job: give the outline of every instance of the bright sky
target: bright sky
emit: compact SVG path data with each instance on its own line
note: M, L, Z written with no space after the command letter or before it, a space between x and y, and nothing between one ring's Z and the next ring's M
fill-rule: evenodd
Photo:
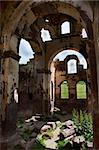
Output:
M44 42L53 40L51 38L51 36L48 30L46 30L43 28L42 27L41 33L41 37L43 41Z
M58 60L62 61L67 57L65 56L72 55L76 55L78 58L80 62L80 64L82 64L85 70L86 68L87 70L87 64L86 60L83 55L76 51L72 50L65 50L61 52L56 55L53 60L60 59Z
M88 36L87 37L87 33L84 27L82 30L82 38L87 38Z
M27 61L30 61L28 60L34 57L33 55L34 53L28 41L27 41L23 39L22 38L20 43L19 50L19 54L21 57L20 62L19 60L19 64L27 64Z

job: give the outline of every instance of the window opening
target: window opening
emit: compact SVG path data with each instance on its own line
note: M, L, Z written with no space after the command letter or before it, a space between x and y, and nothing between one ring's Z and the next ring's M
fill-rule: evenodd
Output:
M77 99L86 99L87 98L86 87L86 83L83 81L79 81L77 84L76 89L77 87Z
M61 34L66 34L70 33L70 22L66 21L63 23L62 22L61 29Z
M19 47L19 56L21 56L19 63L20 64L27 64L27 62L31 59L35 57L33 55L34 53L29 42L24 39L21 39Z
M87 33L84 27L82 30L82 35L81 33L82 37L83 38L87 38L88 36L87 37Z
M68 99L69 97L69 90L67 81L63 81L61 85L61 99Z
M49 21L49 19L45 19L45 22L48 23Z
M50 32L49 34L49 30L44 30L46 29L42 28L41 33L41 37L43 42L49 41L53 40L51 38Z
M79 61L79 64L82 65L83 65L83 69L87 69L87 62L84 56L80 53L74 50L64 50L60 52L55 56L53 60L54 60L54 61L58 59L60 61L64 61L64 60L69 54L70 56L73 55L77 56L77 57Z
M77 60L73 59L71 59L67 62L67 66L68 74L72 74L77 73Z

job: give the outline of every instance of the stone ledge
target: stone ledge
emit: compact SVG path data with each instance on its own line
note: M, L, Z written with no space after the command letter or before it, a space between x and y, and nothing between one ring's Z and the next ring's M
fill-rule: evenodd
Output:
M20 57L19 55L14 52L9 50L10 51L5 51L2 56L4 58L9 58L10 57L18 61L19 61Z

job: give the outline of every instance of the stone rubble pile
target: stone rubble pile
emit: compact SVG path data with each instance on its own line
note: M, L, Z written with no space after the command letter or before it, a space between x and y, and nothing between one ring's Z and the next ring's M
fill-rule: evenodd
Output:
M60 145L58 144L61 142L65 143L64 144L65 147L67 143L70 143L72 147L73 145L73 143L80 144L84 143L85 141L85 139L83 135L77 135L77 128L74 124L73 121L69 120L67 121L66 121L62 123L60 121L52 122L47 122L47 124L42 127L39 134L37 135L37 139L45 148L52 149L58 149ZM90 142L89 145L91 144ZM92 148L92 145L91 146Z

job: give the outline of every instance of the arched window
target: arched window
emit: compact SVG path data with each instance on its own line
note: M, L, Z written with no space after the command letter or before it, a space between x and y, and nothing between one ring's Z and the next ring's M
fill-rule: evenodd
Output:
M53 40L51 38L50 32L49 34L49 30L44 30L46 29L42 28L41 33L41 37L43 42L49 41Z
M64 50L60 52L55 56L53 60L55 60L59 59L59 61L64 61L64 60L69 54L70 56L73 55L77 56L78 60L79 60L79 64L82 65L83 65L83 69L87 69L87 62L83 55L80 53L74 50L71 49L67 50L69 49L65 50Z
M61 99L68 99L69 97L69 89L67 81L63 81L61 85Z
M79 81L76 86L77 94L77 99L86 99L87 98L86 87L86 83L83 81Z
M68 21L64 21L66 22L62 23L61 28L61 34L66 34L70 33L70 22Z
M67 70L68 74L72 74L77 73L77 60L73 59L70 59L67 63Z

